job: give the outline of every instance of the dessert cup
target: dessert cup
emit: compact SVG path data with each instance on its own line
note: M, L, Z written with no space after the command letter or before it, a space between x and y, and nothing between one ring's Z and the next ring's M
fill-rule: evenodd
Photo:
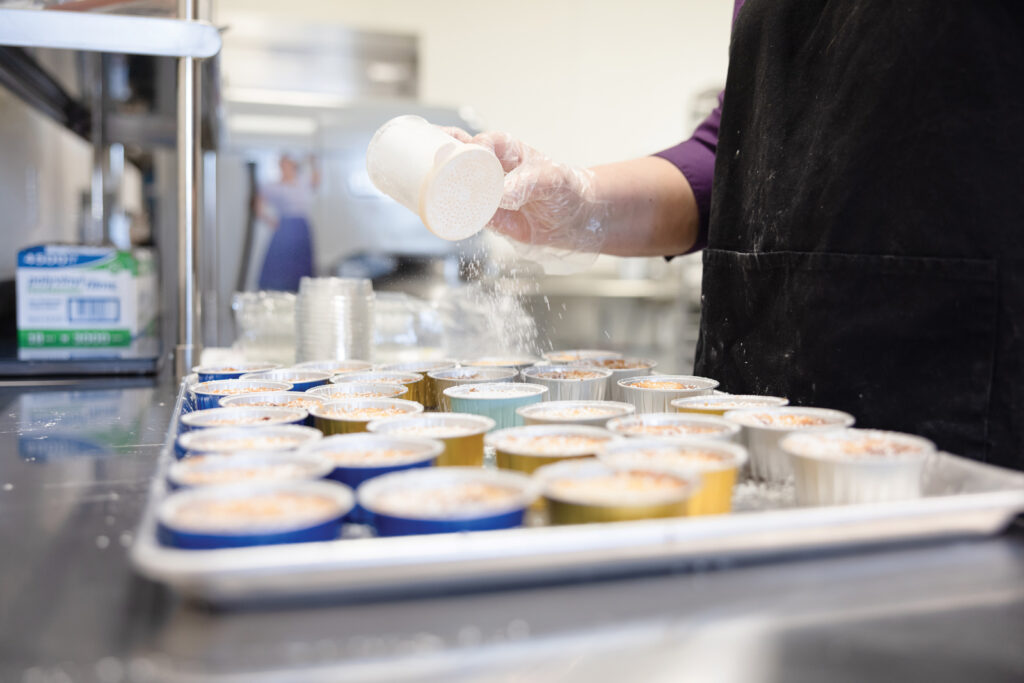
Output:
M738 410L726 412L723 418L742 426L741 441L747 448L750 454L749 473L752 478L767 482L782 483L793 474L791 459L779 446L780 441L789 434L800 431L818 431L848 427L854 424L854 418L847 413L835 410L809 407L779 407L775 408Z
M671 401L681 398L708 394L718 386L718 382L708 378L686 375L651 375L620 380L617 385L622 389L624 400L633 403L638 413L671 412Z
M923 469L928 459L934 456L936 448L931 441L917 436L889 431L847 428L833 431L792 434L782 440L779 447L789 455L792 462L797 503L811 506L869 503L917 498L921 495Z
M423 414L383 419L372 422L367 426L368 432L396 436L412 436L436 439L445 444L445 450L438 458L436 464L443 467L459 466L464 467L479 467L483 465L484 453L484 434L495 427L494 419L482 416L456 413L425 413Z

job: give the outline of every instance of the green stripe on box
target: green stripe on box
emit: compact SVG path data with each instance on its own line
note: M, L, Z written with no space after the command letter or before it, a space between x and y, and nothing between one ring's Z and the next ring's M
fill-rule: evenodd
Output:
M128 271L134 275L138 276L138 260L133 256L131 252L123 251L118 251L111 257L106 258L94 265L89 266L89 270L107 270L114 274L124 270Z
M26 348L78 348L127 347L131 345L132 336L129 330L125 329L56 330L29 330L18 330L18 339L19 347Z

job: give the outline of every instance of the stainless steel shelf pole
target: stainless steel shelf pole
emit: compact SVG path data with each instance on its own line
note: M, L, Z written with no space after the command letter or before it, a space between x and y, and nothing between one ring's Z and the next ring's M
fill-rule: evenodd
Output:
M177 342L174 355L176 377L183 377L198 362L201 351L201 299L199 295L198 276L200 233L202 216L198 193L202 185L202 170L200 144L201 126L201 74L199 62L194 57L186 56L178 60L177 135L178 159L178 276L177 280L178 312ZM198 0L179 0L179 17L187 21L197 21L199 17Z

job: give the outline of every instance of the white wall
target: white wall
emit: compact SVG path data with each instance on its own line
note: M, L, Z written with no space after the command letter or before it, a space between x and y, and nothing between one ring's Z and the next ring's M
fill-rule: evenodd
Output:
M420 100L431 105L472 105L488 128L510 131L558 160L587 165L646 155L689 136L691 102L698 91L724 84L732 0L475 0L290 0L216 0L215 22L229 26L234 16L273 14L283 21L334 23L367 30L413 33L420 37Z
M0 280L13 280L16 268L16 254L22 247L54 241L75 241L78 237L77 225L80 192L88 190L92 165L92 146L34 110L4 89L0 88L0 211L0 233L4 241L3 257L0 261Z

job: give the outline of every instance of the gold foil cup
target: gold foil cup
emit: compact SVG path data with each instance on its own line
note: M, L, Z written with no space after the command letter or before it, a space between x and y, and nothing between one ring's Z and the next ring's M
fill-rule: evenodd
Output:
M492 432L485 439L485 444L495 449L497 466L502 469L513 470L531 474L541 467L566 460L593 457L608 443L622 439L603 428L571 425L534 425L536 426L513 427ZM532 450L520 444L513 443L517 438L554 437L561 436L580 436L601 439L603 443L595 444L589 448L567 449L559 453L551 451L555 449Z
M549 523L555 525L629 521L688 516L687 501L659 505L639 506L602 506L578 504L545 497Z
M434 413L381 419L370 423L367 428L369 432L398 436L419 436L438 440L445 444L445 449L436 461L436 466L482 467L484 458L484 435L496 425L494 420L484 416L456 413ZM445 430L451 430L453 435L445 436Z
M429 376L429 372L455 368L457 365L456 361L448 359L429 361L415 361L396 363L383 366L379 370L391 372L414 373L423 375L422 390L417 399L417 389L409 387L414 399L423 404L426 409L435 409L438 405L438 391L435 380Z
M558 463L538 470L534 476L541 482L543 498L547 507L549 523L554 525L630 521L687 516L689 510L688 501L701 486L700 475L693 472L672 471L640 465L632 467L620 467L594 459L582 459ZM615 500L615 496L609 496L609 503L603 503L569 498L559 492L553 490L550 483L567 477L578 478L614 473L621 470L647 472L652 472L677 478L681 484L676 492L652 492L648 495L634 494Z
M519 372L511 368L497 367L458 367L431 371L427 373L429 379L433 381L437 399L436 406L440 411L451 412L451 402L443 392L449 388L465 384L500 382L511 382L516 381Z
M732 496L738 473L737 467L725 470L702 472L703 487L687 502L687 516L693 516L724 514L731 512Z
M724 514L731 511L732 494L739 470L747 461L747 450L736 444L718 440L691 438L634 438L609 445L598 456L601 461L618 467L644 466L673 471L699 473L702 483L698 490L687 502L686 511L688 515ZM720 459L716 460L686 455L711 452L720 455Z
M773 407L788 406L788 400L780 397L768 396L719 394L721 395L690 396L673 400L669 403L677 412L716 416L723 416L727 411L741 409L759 409Z
M404 411L408 414L414 414L423 412L423 406L417 402L400 399L385 399L358 398L331 401L309 411L314 420L314 426L325 435L346 434L365 432L370 422L381 419L381 416L369 417L350 418L339 414L341 409L349 409L353 410L378 408L382 409L397 408Z

